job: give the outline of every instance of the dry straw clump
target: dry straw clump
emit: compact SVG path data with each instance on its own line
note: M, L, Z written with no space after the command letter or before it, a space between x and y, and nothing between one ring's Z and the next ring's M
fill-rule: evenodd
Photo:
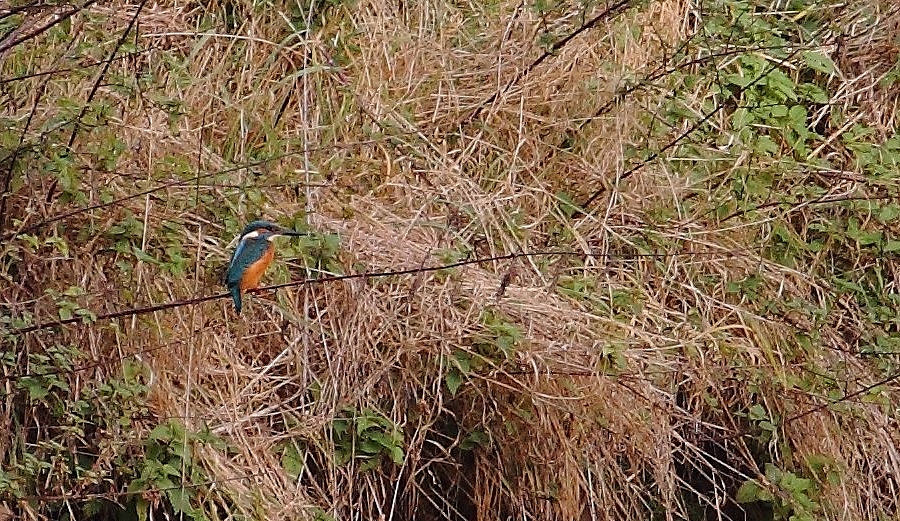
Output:
M879 209L823 205L838 199L869 202L897 195L884 178L874 185L846 137L851 122L872 124L883 137L895 134L896 91L889 88L898 14L885 5L810 3L804 11L777 5L739 12L741 2L720 1L370 2L158 2L90 4L59 24L1 53L4 174L2 275L10 395L0 446L8 456L59 434L38 424L58 417L16 387L38 356L71 345L83 358L60 373L67 384L52 391L73 399L133 370L147 400L123 425L65 439L95 456L92 475L73 480L57 466L38 474L45 481L17 497L8 486L2 501L25 518L111 516L118 508L203 519L789 519L873 519L894 514L900 469L892 357L861 357L862 348L897 331L874 334L874 305L830 275L878 268L884 294L897 290L896 268L868 256L858 233L849 260L824 252L843 247L830 241L788 260L790 240L812 244L831 220L860 231L880 221L885 253L898 226ZM312 237L284 245L271 281L437 266L462 259L503 257L449 269L290 286L253 296L240 318L220 299L118 319L18 334L15 329L80 310L89 316L216 293L232 234L260 214L314 231ZM815 152L801 158L763 122L752 128L779 149L759 154L754 135L739 132L734 115L757 85L734 85L758 56L801 85L820 80L834 93L830 104L816 104ZM745 31L773 22L772 34L824 12L836 20L811 43L791 40L789 50L757 49L720 27L720 14ZM3 15L14 22L0 47L50 19L33 6ZM169 487L141 480L154 459L180 462ZM833 74L804 78L800 49L827 55ZM815 173L794 176L779 160ZM172 459L181 438L191 456Z

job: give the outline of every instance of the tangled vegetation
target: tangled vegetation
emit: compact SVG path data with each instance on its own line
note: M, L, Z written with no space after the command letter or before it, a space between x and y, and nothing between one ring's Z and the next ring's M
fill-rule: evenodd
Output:
M900 7L888 0L499 0L392 2L377 0L15 1L0 10L0 394L0 520L506 519L731 520L893 519L898 509L900 428L900 169ZM282 242L266 280L279 287L250 296L242 316L235 315L219 281L234 237L245 223L260 216L310 232L300 240Z

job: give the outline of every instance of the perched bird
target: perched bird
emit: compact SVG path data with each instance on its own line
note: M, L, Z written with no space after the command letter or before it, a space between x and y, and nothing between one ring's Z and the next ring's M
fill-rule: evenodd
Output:
M235 310L239 314L242 308L242 296L249 290L256 289L263 274L274 258L274 239L279 236L300 236L304 234L265 220L257 220L248 224L242 232L225 275L225 283L234 301Z

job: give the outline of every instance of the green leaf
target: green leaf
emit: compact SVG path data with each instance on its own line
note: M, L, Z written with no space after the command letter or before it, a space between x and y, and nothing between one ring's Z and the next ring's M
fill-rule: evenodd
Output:
M738 130L745 127L749 125L753 122L754 118L752 113L745 108L739 108L734 111L732 118L732 129Z
M886 253L890 253L900 251L900 240L889 240L882 246L882 251Z
M381 458L370 458L365 460L359 465L360 471L366 472L373 469L377 467L381 462Z
M756 141L756 149L758 152L770 155L774 155L779 152L780 148L778 144L773 141L770 137L764 135L758 137Z
M858 242L862 246L872 245L881 242L883 232L879 230L869 231L863 230L859 230L854 233L848 232L848 236Z
M488 446L490 442L490 439L484 431L478 430L472 430L460 443L460 450L472 450L477 446Z
M804 97L813 103L826 104L830 101L829 97L826 91L817 85L809 83L805 83L798 86L798 92Z
M302 456L295 445L293 443L289 443L283 448L281 459L281 464L283 468L292 478L296 479L302 473L304 466L304 462Z
M370 441L376 443L384 448L390 448L395 445L394 440L388 435L383 432L376 431L374 432L365 433Z
M556 192L556 197L559 203L558 206L560 210L567 218L571 218L579 208L574 198L566 192Z
M404 452L402 448L403 447L395 446L391 448L390 453L392 461L396 464L402 464L404 460Z
M190 497L186 488L175 488L167 491L167 495L172 506L176 513L181 512L190 514L193 510L190 503Z
M174 465L166 463L160 469L164 475L168 476L181 477L181 472L180 468L179 468ZM177 461L179 460L174 460Z
M756 404L750 407L749 414L749 418L754 421L756 421L768 419L768 415L764 407L760 404Z
M803 137L808 133L807 120L807 112L805 107L801 105L794 105L789 109L788 116L790 123L790 127Z
M336 450L334 454L334 458L336 466L343 466L347 464L352 458L352 454L347 450Z
M470 355L464 351L458 350L453 355L457 365L460 371L465 374L471 371L472 360Z
M735 498L738 503L751 503L757 501L763 501L763 493L766 492L755 480L746 480L737 490Z
M752 83L754 79L750 77L745 75L735 74L731 74L726 77L726 81L731 84L742 88L746 87Z
M332 429L336 436L339 438L343 437L350 432L350 426L348 420L339 419L333 421L332 425Z
M795 89L795 85L792 79L790 78L782 72L776 69L770 72L765 82L772 90L772 94L781 101L798 99ZM781 97L777 95L781 93Z
M381 444L375 441L369 440L362 440L357 445L357 449L361 452L368 455L375 455L380 453L382 449Z
M876 217L880 222L885 223L891 222L897 219L898 216L900 216L900 205L894 204L888 204L880 207L877 213Z
M36 379L28 377L25 377L20 380L20 387L24 387L28 391L30 401L42 401L49 393L49 389L41 382Z
M761 421L760 420L759 426L761 430L769 432L775 432L777 429L775 425L772 422L765 420Z
M783 476L783 472L781 469L770 463L766 463L764 466L764 473L767 478L772 482L777 483L781 482Z
M802 55L803 60L809 68L827 75L833 75L836 71L836 66L832 59L827 55L818 51L805 51Z
M161 491L166 490L173 490L178 488L173 481L167 478L161 478L153 480L153 484L155 488Z
M151 256L145 252L141 249L135 246L132 246L132 252L139 261L147 262L152 264L159 265L160 263L157 259Z
M151 432L149 436L149 440L160 441L168 441L172 440L173 436L172 430L170 424L161 424L154 428Z
M463 378L459 371L452 369L445 374L445 383L451 395L455 397L459 388L463 381Z
M83 318L85 322L96 322L97 318L96 314L90 310L81 308L75 310L75 314Z
M76 286L71 286L61 293L66 296L73 297L77 297L86 294L86 292L83 288Z
M135 505L138 521L147 521L150 506L149 502L140 495L136 495Z
M356 432L359 436L372 427L381 428L385 427L386 420L372 415L364 415L356 418Z

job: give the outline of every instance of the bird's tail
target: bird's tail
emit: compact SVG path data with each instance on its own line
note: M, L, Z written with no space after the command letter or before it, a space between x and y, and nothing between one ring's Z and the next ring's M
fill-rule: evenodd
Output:
M239 284L235 284L237 285L232 285L228 288L234 301L235 310L239 315L242 308L242 304L241 293Z

